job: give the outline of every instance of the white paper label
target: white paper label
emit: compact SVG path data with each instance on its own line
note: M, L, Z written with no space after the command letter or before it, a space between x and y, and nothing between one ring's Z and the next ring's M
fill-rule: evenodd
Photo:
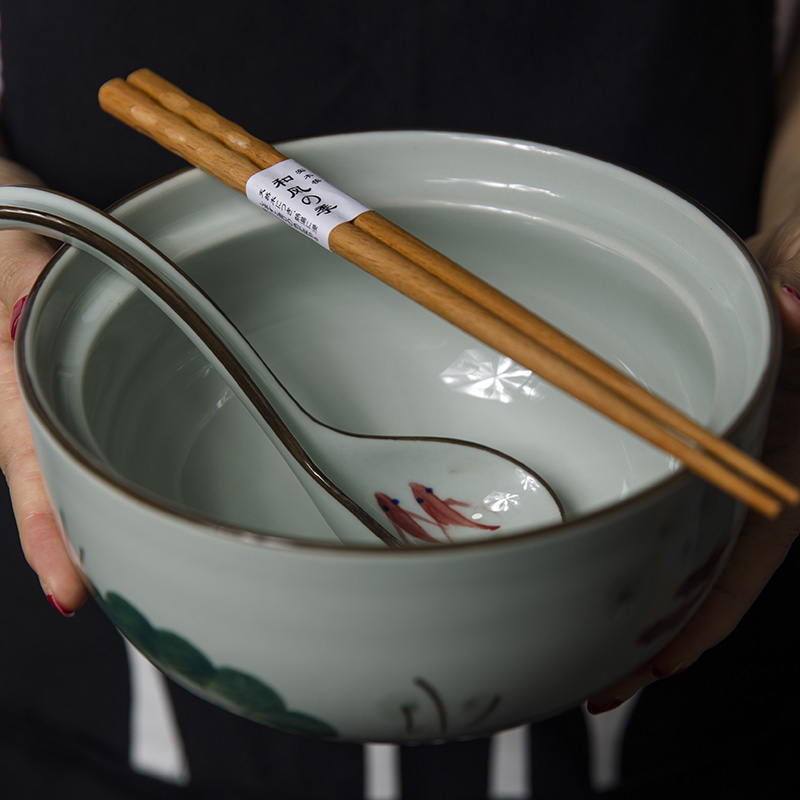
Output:
M328 238L332 229L343 222L347 222L370 209L304 167L293 159L287 159L248 178L246 186L246 195L249 200L329 250Z

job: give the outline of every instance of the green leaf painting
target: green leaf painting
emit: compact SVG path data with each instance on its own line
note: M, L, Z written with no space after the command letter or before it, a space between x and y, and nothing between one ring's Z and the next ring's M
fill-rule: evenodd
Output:
M201 651L177 633L153 627L149 620L122 596L109 591L102 599L99 594L95 597L112 621L131 643L148 657L157 667L197 688L199 692L221 706L241 715L270 726L308 735L327 737L338 737L337 731L332 726L314 717L288 708L279 694L258 678L228 666L217 666Z

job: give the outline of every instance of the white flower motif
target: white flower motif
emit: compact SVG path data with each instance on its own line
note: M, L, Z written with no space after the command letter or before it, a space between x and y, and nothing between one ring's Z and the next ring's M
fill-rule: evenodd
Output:
M515 493L498 491L490 493L487 497L484 498L483 505L493 512L506 512L513 506L519 505L520 499L520 495Z
M456 391L478 398L508 403L519 397L535 397L539 394L540 379L533 373L507 357L492 351L481 352L477 349L468 349L440 375L442 381Z

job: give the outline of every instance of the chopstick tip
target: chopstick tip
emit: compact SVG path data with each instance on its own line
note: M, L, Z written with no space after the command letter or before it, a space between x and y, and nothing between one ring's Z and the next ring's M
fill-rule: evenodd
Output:
M98 91L98 97L100 100L102 105L103 98L108 96L112 92L116 90L120 85L124 85L125 82L122 78L116 77L107 81L101 85Z

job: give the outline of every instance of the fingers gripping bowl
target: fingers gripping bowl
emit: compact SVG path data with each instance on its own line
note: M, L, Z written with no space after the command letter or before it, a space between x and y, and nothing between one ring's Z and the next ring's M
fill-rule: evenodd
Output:
M559 712L634 669L674 635L710 587L731 548L745 512L736 502L681 469L679 464L361 272L293 232L200 172L188 169L118 204L113 213L165 252L210 294L252 342L300 404L328 425L358 433L445 436L478 441L532 466L560 498L566 523L511 536L400 551L340 545L260 429L193 345L127 282L74 247L60 250L36 287L17 335L23 388L45 477L76 561L111 618L128 638L169 675L212 702L266 724L322 736L375 741L421 741L479 735ZM284 151L512 295L691 415L753 454L759 449L777 366L777 320L763 276L736 239L702 210L653 182L602 161L531 143L463 135L409 132L351 135L295 142ZM415 508L412 474L397 507Z

